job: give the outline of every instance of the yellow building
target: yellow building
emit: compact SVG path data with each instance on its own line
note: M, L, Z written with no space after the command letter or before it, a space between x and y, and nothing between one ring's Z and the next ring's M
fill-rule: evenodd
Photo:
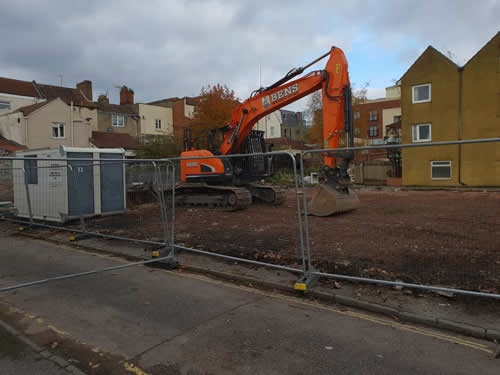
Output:
M461 68L430 45L401 78L402 138L402 144L475 139L500 137L500 33L498 33ZM403 169L403 184L409 186L419 185L434 186L500 186L500 143L491 144L439 146L402 149Z

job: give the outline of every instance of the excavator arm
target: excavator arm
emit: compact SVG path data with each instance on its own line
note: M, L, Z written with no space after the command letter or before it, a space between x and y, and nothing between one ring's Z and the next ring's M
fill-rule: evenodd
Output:
M350 86L347 62L344 54L340 48L332 47L329 52L305 67L294 69L282 79L269 87L259 90L257 94L251 97L233 109L228 131L218 151L223 155L238 153L241 146L254 126L261 118L318 90L322 90L323 106L323 127L324 143L323 148L337 148L342 130L348 135L352 134L352 126ZM290 78L302 73L305 69L328 55L329 57L325 69L311 72L305 76L290 82ZM325 165L335 168L335 157L327 154L325 158Z
M230 122L223 128L224 138L218 150L218 155L230 155L246 153L243 146L254 126L261 118L318 90L322 91L323 132L324 148L337 148L342 134L346 134L347 146L353 146L351 94L347 61L341 49L332 46L330 51L304 67L293 69L284 77L268 87L256 90L249 98L233 109ZM185 159L181 161L181 176L184 201L191 204L223 205L238 208L248 205L251 199L243 194L245 189L220 185L235 182L234 177L239 176L245 168L238 167L236 159L220 158L207 159L214 154L206 150L195 150L189 145L180 156L200 159ZM323 182L315 191L309 205L309 213L318 216L325 216L354 209L359 205L358 197L352 192L347 167L353 156L346 152L338 153L324 152ZM279 205L282 201L282 194L279 189L258 184L248 181L246 188L252 192L252 197ZM329 55L325 70L313 71L300 78L294 79L309 67ZM340 156L342 163L337 163Z

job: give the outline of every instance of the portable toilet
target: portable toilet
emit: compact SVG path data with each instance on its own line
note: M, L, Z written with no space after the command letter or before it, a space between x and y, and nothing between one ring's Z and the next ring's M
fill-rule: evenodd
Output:
M109 159L124 159L125 149L78 148L62 146L58 149L42 149L17 152L15 156L33 159L29 160L14 160L13 165L14 205L20 217L30 217L29 210L30 204L34 219L64 222L83 216L88 217L99 215L119 213L126 211L126 192L125 163ZM82 160L63 160L61 159L84 159Z

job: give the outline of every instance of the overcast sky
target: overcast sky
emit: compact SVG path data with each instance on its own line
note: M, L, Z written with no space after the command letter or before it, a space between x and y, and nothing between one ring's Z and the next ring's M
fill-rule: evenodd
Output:
M135 90L136 101L145 102L173 96L190 96L199 94L201 86L222 83L235 90L239 98L246 99L252 90L259 86L259 63L262 68L262 83L267 86L282 77L290 68L303 65L328 50L331 45L340 47L347 53L351 82L358 87L369 80L371 98L384 96L383 88L402 75L415 59L430 44L444 52L452 51L458 64L463 64L500 29L500 0L424 0L414 1L398 0L298 1L288 0L280 1L170 0L148 1L129 0L111 1L50 1L0 0L0 33L3 37L0 50L0 76L58 85L62 73L64 86L74 86L76 82L88 79L93 82L95 100L100 93L109 93L112 102L118 102L118 86L125 84ZM303 109L303 102L291 108L297 110ZM322 61L315 67L320 70L325 65Z

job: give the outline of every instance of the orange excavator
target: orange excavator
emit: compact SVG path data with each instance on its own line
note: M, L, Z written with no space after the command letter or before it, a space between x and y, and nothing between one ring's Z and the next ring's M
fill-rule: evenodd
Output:
M251 130L259 119L318 90L322 90L324 148L337 148L341 134L345 134L347 146L353 146L353 132L352 101L347 62L343 50L333 46L329 52L303 67L292 69L281 79L269 86L254 91L249 98L232 110L232 117L228 124L220 128L212 129L208 137L210 150L196 150L189 132L185 137L185 150L180 156L191 158L181 160L181 183L176 189L176 202L182 205L201 205L224 208L234 210L245 208L255 199L272 204L281 204L284 199L284 193L279 187L258 183L268 175L268 157L260 155L252 155L266 152L263 132ZM332 153L328 152L324 155L323 181L313 194L308 206L310 215L325 216L354 209L360 204L357 196L353 193L347 169L353 153L343 152ZM300 78L290 81L311 66L329 55L325 70L313 71ZM219 132L224 140L217 148L213 142ZM206 158L220 155L243 155L229 158Z

